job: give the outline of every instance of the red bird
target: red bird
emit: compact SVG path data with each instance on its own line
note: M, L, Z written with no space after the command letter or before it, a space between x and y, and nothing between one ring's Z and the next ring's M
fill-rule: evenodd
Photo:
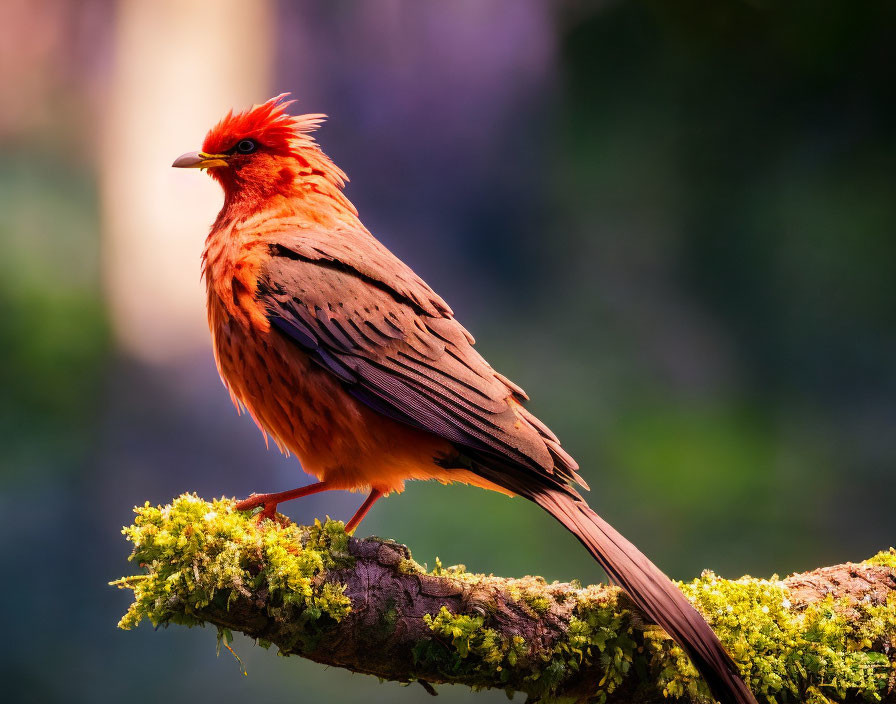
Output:
M207 134L201 151L182 155L172 166L205 169L224 187L224 204L206 241L203 257L209 322L218 370L237 407L246 409L283 452L292 452L318 483L290 491L252 496L237 505L240 510L262 507L261 515L271 519L279 502L331 489L370 492L345 529L352 532L379 497L403 490L406 480L425 479L469 484L534 501L569 529L647 616L665 629L687 652L717 699L726 704L756 704L737 668L708 625L671 581L628 541L590 509L572 484L584 485L575 462L548 428L525 408L525 392L495 370L475 351L473 338L454 317L450 308L427 284L369 233L342 190L346 177L309 135L325 119L323 115L288 116L283 95L244 112L228 115Z

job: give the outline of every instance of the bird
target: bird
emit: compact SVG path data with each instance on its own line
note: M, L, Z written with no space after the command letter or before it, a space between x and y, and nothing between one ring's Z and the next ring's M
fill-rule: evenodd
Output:
M555 434L524 406L529 399L523 389L491 367L473 346L475 341L440 295L366 229L344 191L348 176L324 153L312 134L327 117L322 114L291 115L289 93L239 112L230 111L206 134L201 151L182 154L172 166L204 169L223 187L224 203L205 241L201 265L206 287L208 319L217 369L238 411L247 413L281 451L293 454L317 483L278 493L253 494L235 505L239 511L255 510L260 520L274 518L281 502L329 490L367 491L367 497L344 529L351 534L379 498L402 491L407 480L468 484L533 501L567 528L649 619L662 627L687 653L721 704L757 704L738 668L708 624L661 569L591 509L574 485L588 489L575 460L561 445Z

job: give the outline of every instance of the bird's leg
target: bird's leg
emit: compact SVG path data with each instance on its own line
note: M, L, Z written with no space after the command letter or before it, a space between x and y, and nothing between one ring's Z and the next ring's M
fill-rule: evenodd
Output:
M346 533L352 533L358 526L374 503L383 496L383 492L377 489L372 489L368 496L345 527Z
M239 511L248 511L263 505L263 509L259 516L259 520L266 519L273 520L279 503L325 491L331 488L325 480L309 485L284 492L265 494L253 494L248 498L236 503L235 508Z

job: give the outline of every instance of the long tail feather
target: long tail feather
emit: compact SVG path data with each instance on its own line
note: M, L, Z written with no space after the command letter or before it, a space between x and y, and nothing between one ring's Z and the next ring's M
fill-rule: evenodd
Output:
M653 621L662 627L687 653L706 681L714 697L723 704L756 704L756 700L742 679L736 666L710 627L669 578L632 544L592 510L582 499L552 488L538 487L522 493L517 485L515 490L542 507L576 536L613 580L621 586L640 609Z

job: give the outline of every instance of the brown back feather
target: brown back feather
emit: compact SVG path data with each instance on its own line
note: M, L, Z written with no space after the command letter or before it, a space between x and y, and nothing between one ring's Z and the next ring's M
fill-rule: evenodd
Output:
M340 231L322 233L312 228L289 228L290 222L278 221L277 226L258 234L271 240L271 257L260 274L259 295L274 326L301 344L315 361L345 381L350 394L394 418L466 447L507 457L534 472L558 476L563 482L577 480L575 461L560 448L555 436L520 405L522 391L495 372L474 348L470 334L456 321L447 305L419 277L366 232Z

